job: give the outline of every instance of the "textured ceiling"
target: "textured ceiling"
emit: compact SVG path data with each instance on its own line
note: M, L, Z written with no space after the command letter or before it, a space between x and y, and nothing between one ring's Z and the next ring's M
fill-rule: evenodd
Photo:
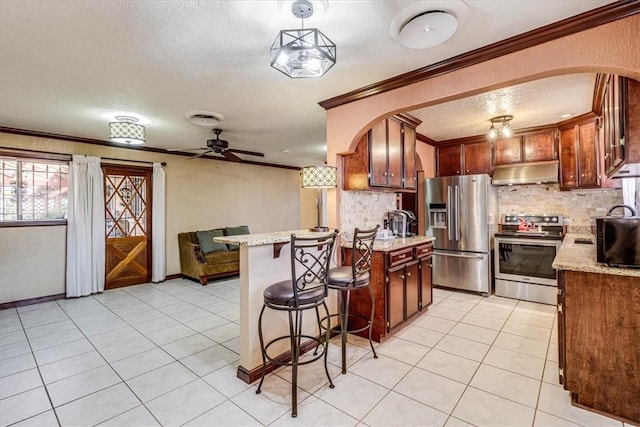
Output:
M395 76L612 2L605 0L552 1L552 7L541 7L539 0L501 1L477 0L420 1L330 0L327 12L306 22L306 26L316 26L337 44L338 62L323 78L292 80L269 67L269 48L279 30L297 28L301 23L275 1L4 1L0 2L0 125L4 126L106 140L109 117L119 112L133 112L147 119L147 146L162 148L192 148L204 146L206 139L212 137L211 129L195 126L183 117L187 111L206 110L223 114L226 118L219 126L233 148L262 151L267 162L299 166L320 163L325 160L325 111L316 103L372 83ZM511 91L514 125L553 123L561 112L586 112L590 105L591 88L586 92L590 76L568 77L541 99L549 81L539 81ZM407 8L462 9L458 31L445 44L424 50L410 50L397 43L388 31L393 20ZM498 112L502 97L498 94L488 94L451 106L447 104L414 114L439 118L420 131L433 139L443 139L477 133L492 115L486 101L495 98ZM557 92L575 80L581 92Z

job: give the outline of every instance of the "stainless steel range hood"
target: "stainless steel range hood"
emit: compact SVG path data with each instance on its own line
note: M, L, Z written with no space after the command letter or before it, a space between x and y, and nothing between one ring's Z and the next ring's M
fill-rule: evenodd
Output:
M492 181L492 185L506 185L529 184L554 183L558 183L558 161L551 161L547 162L527 163L508 165L495 166Z

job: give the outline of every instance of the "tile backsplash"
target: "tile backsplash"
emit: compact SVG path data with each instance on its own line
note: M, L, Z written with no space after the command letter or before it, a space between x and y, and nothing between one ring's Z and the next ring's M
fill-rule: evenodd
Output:
M502 186L498 187L498 213L503 214L560 214L565 218L565 222L570 231L589 231L592 217L604 216L611 206L623 203L622 190L618 189L599 189L587 190L559 191L559 184L546 184L544 185L532 185Z
M503 214L559 214L563 216L570 231L579 232L589 232L592 218L605 215L611 206L623 203L622 190L618 189L604 189L560 191L558 183L538 185L498 186L498 213ZM342 191L341 230L348 233L356 227L365 228L374 227L377 223L382 227L388 211L396 209L396 197L395 193L365 191Z
M383 222L387 217L388 212L396 209L396 193L365 191L342 191L341 216L341 230L348 233L353 231L356 227L363 228L374 228L378 223L382 229Z

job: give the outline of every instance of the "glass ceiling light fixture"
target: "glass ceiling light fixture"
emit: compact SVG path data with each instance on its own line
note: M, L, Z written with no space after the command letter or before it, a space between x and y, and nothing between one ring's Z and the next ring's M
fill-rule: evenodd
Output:
M317 207L317 220L318 226L308 229L311 231L328 231L328 227L322 225L322 220L324 211L323 206L323 201L325 198L325 192L327 188L337 188L337 168L330 166L306 166L301 171L301 188L314 188L318 190Z
M490 141L495 141L499 136L504 138L508 138L512 136L512 131L510 123L514 116L510 115L502 115L490 119L491 125L488 132L487 136ZM496 128L496 122L499 125Z
M313 15L313 4L307 0L296 0L293 4L291 10L294 16L302 20L302 29L281 30L272 45L270 51L270 63L273 68L292 78L322 77L336 62L336 45L319 30L315 28L304 29L304 19Z
M128 116L116 116L115 118L117 121L109 123L110 136L109 140L113 142L131 145L141 145L145 143L145 127L136 122L140 121L136 118Z

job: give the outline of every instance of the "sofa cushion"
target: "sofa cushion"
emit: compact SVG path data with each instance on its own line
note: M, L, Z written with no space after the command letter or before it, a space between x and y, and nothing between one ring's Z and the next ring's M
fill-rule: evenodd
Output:
M200 231L196 231L196 235L202 252L203 254L207 254L212 252L223 251L227 251L228 249L226 244L213 241L213 237L221 237L225 235L222 229L212 229L210 230Z
M224 230L225 237L226 236L242 235L251 234L247 225L241 225L243 226L227 227ZM239 246L237 245L227 244L229 250L239 250Z

